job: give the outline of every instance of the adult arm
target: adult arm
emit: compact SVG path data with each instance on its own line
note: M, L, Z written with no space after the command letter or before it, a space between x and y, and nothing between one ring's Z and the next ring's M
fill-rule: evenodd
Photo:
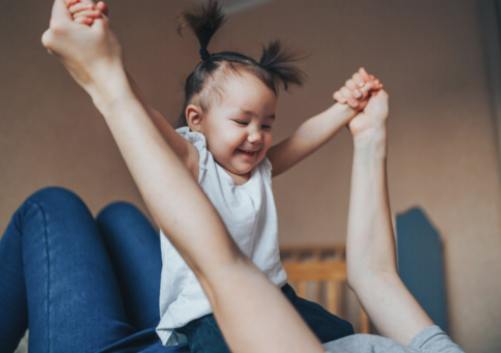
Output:
M149 105L147 105L143 95L138 85L129 72L127 72L127 76L134 94L143 104L148 113L148 115L164 139L175 152L196 178L198 177L198 161L199 157L196 148L190 143L175 131L173 127L166 118L158 111Z
M72 23L62 0L55 0L49 30L44 33L42 41L49 50L58 56L71 75L91 96L96 106L102 114L136 183L147 206L157 223L172 242L197 276L210 301L217 320L232 351L237 353L272 352L324 352L322 346L282 294L240 251L228 234L218 214L174 150L164 139L152 121L149 111L135 94L122 64L120 48L116 39L109 29L107 20L97 20L91 28Z
M348 280L374 324L382 334L404 344L408 344L414 336L427 326L432 325L432 321L403 284L397 272L394 239L388 196L386 168L387 147L386 138L386 120L388 113L388 96L385 91L380 91L371 98L364 112L355 117L350 124L354 142L354 152L352 172L347 245Z

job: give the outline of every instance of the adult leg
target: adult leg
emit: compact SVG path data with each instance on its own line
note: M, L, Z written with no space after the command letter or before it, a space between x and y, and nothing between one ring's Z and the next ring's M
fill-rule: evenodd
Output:
M4 253L12 251L13 263L19 278L19 266L21 266L26 289L25 294L30 332L29 351L54 353L63 352L91 352L132 333L132 328L127 322L117 282L105 247L100 236L96 223L84 203L73 193L62 188L52 187L40 190L29 197L15 213L2 239L2 246ZM0 311L8 310L13 300L1 303ZM26 306L16 309L21 313L26 312ZM0 283L4 283L3 279L4 271L0 271ZM11 320L2 314L0 320ZM2 293L10 289L2 287ZM22 289L14 288L21 293ZM2 321L1 328L6 325ZM0 351L8 351L0 347Z
M8 225L3 236L0 240L0 341L0 353L13 352L17 347L27 328L27 303L22 260L22 246L17 223L14 216Z
M160 289L161 259L159 234L144 215L132 204L125 202L115 202L104 208L97 216L97 223L105 242L113 264L123 298L126 312L132 324L139 330L155 327L159 321L159 293Z

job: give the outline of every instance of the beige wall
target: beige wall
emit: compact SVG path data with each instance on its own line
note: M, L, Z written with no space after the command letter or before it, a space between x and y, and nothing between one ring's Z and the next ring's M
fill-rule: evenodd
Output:
M310 77L306 87L282 95L278 111L277 138L282 138L307 117L331 104L331 94L357 67L364 65L382 78L391 97L389 177L394 214L415 206L423 207L445 242L451 334L469 352L490 353L501 352L501 280L500 190L493 122L489 108L486 74L475 1L444 0L440 1L322 1L276 0L268 4L233 16L208 49L216 50L237 49L257 57L262 43L280 37L293 47L312 54L302 65ZM2 3L0 74L0 229L4 229L12 212L33 190L46 185L63 185L79 193L94 212L111 200L124 199L140 203L140 198L105 125L88 98L71 80L56 61L45 53L38 40L47 23L51 1L23 1ZM178 38L175 32L175 16L187 1L110 1L114 25L124 45L128 65L151 103L174 120L180 107L182 80L197 61L197 49L193 37ZM274 182L281 223L281 239L284 244L330 244L343 241L345 235L352 141L343 130L334 141L303 163Z

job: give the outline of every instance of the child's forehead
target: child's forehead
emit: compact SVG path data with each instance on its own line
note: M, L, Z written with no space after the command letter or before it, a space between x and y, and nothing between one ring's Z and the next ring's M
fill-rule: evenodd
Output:
M274 92L265 85L258 79L248 74L244 77L235 77L229 78L219 86L221 97L221 101L225 103L239 106L245 110L252 110L245 105L268 105L271 103L275 104L276 98Z

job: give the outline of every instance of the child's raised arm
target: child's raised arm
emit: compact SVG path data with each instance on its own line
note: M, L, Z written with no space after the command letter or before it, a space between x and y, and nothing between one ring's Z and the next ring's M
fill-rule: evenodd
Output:
M366 108L351 121L349 127L353 135L354 151L348 226L347 249L348 281L358 296L369 316L381 333L405 345L409 344L413 337L426 327L433 323L404 285L397 272L393 231L389 206L386 173L386 121L388 114L388 96L385 91L379 91L371 97Z
M267 155L273 167L273 175L275 176L284 172L314 152L328 141L344 126L349 122L364 105L371 91L383 88L379 82L362 68L353 75L352 79L348 80L345 87L335 93L334 98L339 101L323 112L310 118L300 125L298 129L288 138L270 148Z

